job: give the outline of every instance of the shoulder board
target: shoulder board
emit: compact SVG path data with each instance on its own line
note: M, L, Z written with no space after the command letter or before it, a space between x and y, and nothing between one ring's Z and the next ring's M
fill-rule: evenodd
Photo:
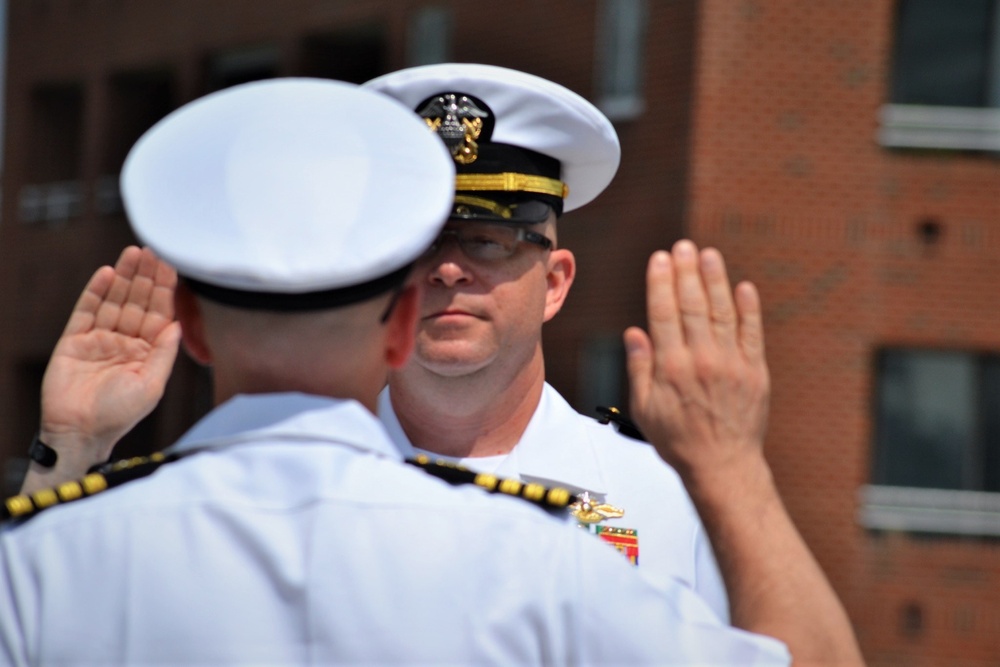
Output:
M29 495L18 495L6 499L0 509L0 523L12 519L27 519L46 509L94 495L127 482L148 476L162 465L182 458L183 454L169 454L156 453L146 457L136 457L122 460L100 466L81 479L64 483L52 489L44 489ZM558 487L548 487L531 483L526 484L517 480L499 478L494 475L474 472L463 467L443 461L432 462L429 457L421 455L413 459L406 459L406 463L420 468L429 474L455 485L470 484L480 487L489 492L518 497L549 510L563 510L579 499L566 489Z
M19 495L8 498L0 509L0 522L12 519L25 519L51 507L91 496L127 482L147 476L164 464L179 458L177 454L167 455L156 453L146 457L135 457L114 462L99 467L79 480L67 482L50 489L44 489L29 495Z
M596 409L599 414L598 421L602 424L614 423L618 432L630 438L646 442L647 440L641 432L636 424L625 415L621 410L616 407L604 407L598 406Z
M427 455L420 455L411 459L406 459L406 463L420 468L430 474L454 485L471 484L484 489L489 492L517 497L549 510L564 510L581 499L563 487L548 487L534 483L525 483L511 478L502 478L486 473L478 473L453 463L442 460L432 461Z

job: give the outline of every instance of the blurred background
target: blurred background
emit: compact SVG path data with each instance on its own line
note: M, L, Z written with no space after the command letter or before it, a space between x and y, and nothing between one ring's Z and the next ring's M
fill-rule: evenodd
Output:
M791 513L844 601L871 665L1000 666L1000 223L1000 0L499 0L478 3L436 0L8 0L0 3L3 31L2 207L0 211L0 450L6 495L16 492L38 416L38 390L48 356L88 275L133 240L122 212L116 179L127 150L145 129L174 108L210 91L253 79L300 74L359 82L404 66L452 60L498 64L547 77L591 99L614 121L623 143L623 163L615 181L597 201L564 217L559 241L576 252L580 272L566 308L545 331L548 379L581 411L592 415L597 404L627 406L621 331L645 320L643 278L647 255L684 237L722 249L735 279L751 279L761 288L774 390L767 453ZM119 455L146 453L167 446L210 407L210 376L181 358L162 405L118 448Z

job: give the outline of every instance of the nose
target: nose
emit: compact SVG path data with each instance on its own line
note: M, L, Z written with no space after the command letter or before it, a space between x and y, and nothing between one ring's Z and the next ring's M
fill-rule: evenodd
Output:
M453 287L459 284L470 283L472 279L472 274L468 260L462 251L456 239L451 236L445 236L439 240L440 246L432 256L424 260L422 269L426 271L428 281L431 285Z

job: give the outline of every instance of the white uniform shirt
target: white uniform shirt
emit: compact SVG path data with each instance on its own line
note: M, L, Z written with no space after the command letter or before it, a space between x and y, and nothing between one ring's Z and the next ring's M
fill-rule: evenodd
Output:
M698 592L722 620L729 621L728 601L723 582L701 522L677 473L663 461L650 445L621 435L610 425L604 425L576 411L546 382L539 404L520 441L507 457L469 458L459 460L461 464L477 471L539 483L566 487L576 492L586 491L596 500L624 510L623 517L604 520L599 526L635 530L635 535L623 540L637 539L637 547L626 547L637 554L637 566L642 573L661 586L675 576ZM405 456L412 456L416 450L403 431L392 408L388 389L379 396L378 413L390 437ZM575 524L573 516L566 519Z
M726 665L787 664L788 654L781 642L722 626L700 599L679 583L660 591L644 580L615 552L520 500L489 495L473 487L454 488L403 463L375 419L356 403L295 394L237 396L200 421L174 448L202 451L162 467L148 477L43 513L0 534L0 663L7 665L131 665L525 664L666 663Z

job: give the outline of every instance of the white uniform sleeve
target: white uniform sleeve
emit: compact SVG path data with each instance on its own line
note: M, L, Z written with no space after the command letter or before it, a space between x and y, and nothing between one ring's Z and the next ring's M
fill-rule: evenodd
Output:
M747 632L724 624L701 597L680 581L674 580L665 586L657 586L640 576L617 554L590 540L578 540L576 568L572 570L578 598L571 612L571 623L579 632L573 639L577 653L572 661L581 664L679 664L756 666L761 665L790 665L790 656L784 644L776 639Z
M0 664L15 667L26 666L30 664L27 653L26 639L22 620L19 611L27 602L18 598L18 593L22 589L23 575L18 575L12 563L13 559L9 552L7 543L3 536L6 530L0 532Z

